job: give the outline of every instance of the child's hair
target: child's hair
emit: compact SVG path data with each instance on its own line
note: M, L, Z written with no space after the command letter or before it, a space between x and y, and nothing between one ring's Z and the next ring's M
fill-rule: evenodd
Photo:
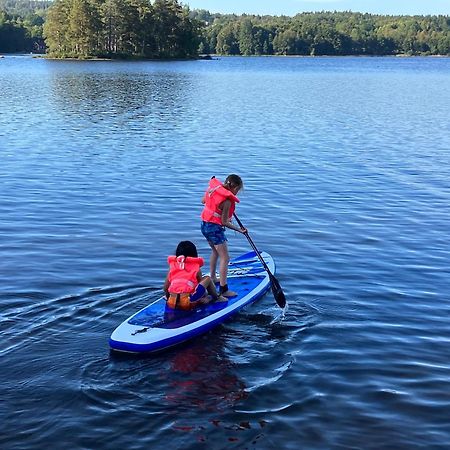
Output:
M176 256L180 256L182 255L188 257L198 257L197 249L195 245L190 241L181 241L178 245L176 251Z
M239 190L243 189L243 182L240 176L235 174L229 174L225 180L224 185L228 186L231 188L239 188Z

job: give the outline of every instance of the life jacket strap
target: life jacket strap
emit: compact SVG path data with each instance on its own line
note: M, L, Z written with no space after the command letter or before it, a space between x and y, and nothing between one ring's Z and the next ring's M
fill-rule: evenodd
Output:
M206 206L205 205L204 209L213 216L219 218L221 218L221 214L220 214L214 210L213 210L210 208Z
M176 260L177 260L178 267L182 270L184 270L185 266L185 256L183 255L179 255L181 256L178 256Z
M222 187L221 185L217 185L216 187L208 189L208 196L211 197L214 192L221 187Z

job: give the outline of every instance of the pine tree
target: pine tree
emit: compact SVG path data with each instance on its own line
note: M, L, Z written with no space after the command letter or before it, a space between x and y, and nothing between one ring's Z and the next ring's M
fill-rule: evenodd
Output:
M58 57L67 56L71 51L68 35L69 25L70 0L56 0L49 10L47 15L47 19L44 25L44 31L43 31L49 55Z

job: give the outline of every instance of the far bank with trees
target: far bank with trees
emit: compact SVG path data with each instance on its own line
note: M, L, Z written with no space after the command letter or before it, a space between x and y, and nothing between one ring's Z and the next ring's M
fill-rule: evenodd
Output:
M201 54L236 55L301 55L305 56L334 55L450 55L450 16L388 16L347 12L300 13L293 17L283 16L236 15L215 14L205 10L193 10L176 0L56 0L52 1L30 0L0 0L0 53L17 52L46 53L49 57L64 58L193 58Z
M212 14L204 10L197 10L192 13L193 17L205 23L200 51L207 53L215 53L225 55L302 55L306 56L327 55L450 55L450 16L388 16L347 12L324 12L302 13L293 17L281 16L228 15Z

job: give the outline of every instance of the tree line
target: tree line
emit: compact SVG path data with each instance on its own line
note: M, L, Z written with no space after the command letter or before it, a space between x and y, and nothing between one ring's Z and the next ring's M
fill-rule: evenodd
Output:
M152 3L148 0L56 0L48 12L43 31L49 55L56 57L128 57L132 56L147 58L186 58L196 56L198 50L200 33L200 22L190 16L188 7L184 7L176 0L156 0Z
M181 5L177 0L94 0L55 0L51 2L43 2L19 0L0 0L0 53L28 51L45 52L50 56L59 58L124 57L159 58L187 58L197 56L200 40L202 23L190 16L189 8ZM40 4L44 5L46 9L39 9Z
M200 52L228 55L393 55L397 54L418 55L450 55L450 16L388 16L347 12L324 12L302 13L292 17L282 16L228 15L212 14L205 10L195 10L191 15L197 19L203 21L205 25L200 46Z
M176 0L57 0L52 1L24 0L0 0L0 53L25 51L44 52L53 57L88 58L93 57L186 58L200 54L243 55L450 55L450 16L390 16L345 12L300 13L293 17L281 16L235 15L214 14L204 10L191 10Z
M43 36L43 25L45 21L46 12L52 3L49 1L34 1L0 0L0 53L30 52L43 53L46 47Z

